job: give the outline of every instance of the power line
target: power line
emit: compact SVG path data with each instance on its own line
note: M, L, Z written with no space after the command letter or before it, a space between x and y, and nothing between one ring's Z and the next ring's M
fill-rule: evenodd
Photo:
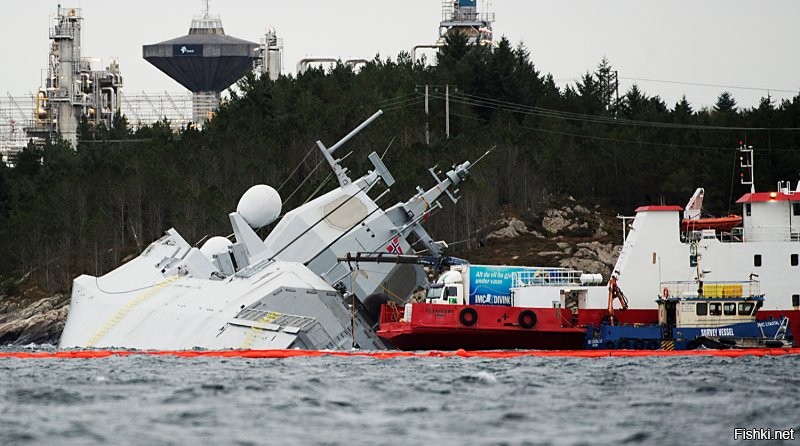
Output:
M573 133L551 130L520 125L519 127L529 130L537 132L567 136L586 139L630 144L639 145L645 145L674 148L677 147L708 150L736 150L737 148L731 147L701 146L680 144L660 143L620 139L577 134ZM462 118L480 121L480 118L454 113L451 114Z
M643 78L629 77L620 77L620 79L649 82L697 86L733 89L748 90L774 92L795 93L800 94L800 89L792 90L772 88L757 87L739 86L716 84L693 82L677 81Z
M377 103L382 107L386 107L394 105L397 103L403 102L411 98L415 98L419 96L419 92L413 92L408 94L399 96L393 98L385 99Z
M382 107L382 110L385 112L391 111L416 105L424 102L424 99L420 97L416 98L413 98L410 100L405 101L401 103L396 104L386 107Z
M458 92L451 95L451 100L467 105L496 109L501 109L512 112L536 116L567 120L604 124L677 129L710 130L737 131L800 131L797 127L778 128L764 127L742 127L714 126L643 121L567 112L531 106L472 95ZM438 99L445 99L442 94L431 94Z

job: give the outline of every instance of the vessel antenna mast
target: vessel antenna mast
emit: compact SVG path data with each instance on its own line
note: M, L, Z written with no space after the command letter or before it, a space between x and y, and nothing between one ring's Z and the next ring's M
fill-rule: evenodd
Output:
M745 173L741 172L741 184L746 185L750 185L751 189L750 192L755 194L754 179L754 173L753 150L753 146L748 146L740 142L740 146L738 150L743 154L740 157L740 164L743 169L749 170L749 176L747 180L745 178Z

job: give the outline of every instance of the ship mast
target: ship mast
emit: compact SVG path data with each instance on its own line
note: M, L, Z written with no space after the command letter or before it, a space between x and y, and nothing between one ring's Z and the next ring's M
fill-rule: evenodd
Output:
M745 179L745 173L741 172L741 184L751 186L750 193L755 193L754 180L753 146L744 145L740 140L740 146L738 149L742 154L740 157L740 166L744 169L750 170L748 180Z

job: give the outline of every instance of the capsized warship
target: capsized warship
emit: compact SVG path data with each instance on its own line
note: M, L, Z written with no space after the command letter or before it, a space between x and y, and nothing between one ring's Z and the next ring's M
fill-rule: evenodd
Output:
M443 194L456 202L453 187L464 181L472 164L468 161L454 167L440 178L433 167L430 171L437 183L427 191L418 187L416 195L385 210L376 203L389 192L395 180L375 151L367 157L375 169L353 181L334 154L337 149L380 115L380 110L329 149L317 140L317 145L338 179L339 187L286 213L263 241L254 230L273 223L281 213L282 199L272 187L258 184L246 191L229 217L234 239L218 236L210 238L198 249L186 241L174 228L146 248L138 257L100 277L82 275L74 280L68 317L58 348L122 348L151 350L212 349L351 349L380 349L388 347L374 334L381 305L390 299L401 300L410 296L415 289L428 283L421 265L380 263L354 269L336 259L352 252L381 252L414 254L417 248L431 256L441 256L441 244L433 241L422 225L433 210L443 207L438 200ZM373 200L368 193L381 180L387 189Z

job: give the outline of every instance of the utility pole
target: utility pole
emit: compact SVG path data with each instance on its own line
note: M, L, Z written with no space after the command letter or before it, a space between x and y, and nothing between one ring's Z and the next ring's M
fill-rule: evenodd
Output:
M429 86L427 83L425 86L425 112L426 116L425 131L425 137L426 145L429 146L430 144L429 116Z
M445 100L446 102L445 106L446 120L446 135L447 139L449 139L450 133L449 110L449 84L446 84Z
M616 117L619 104L619 81L618 72L616 69L614 72L615 87L616 97L616 101L614 107L614 116Z

